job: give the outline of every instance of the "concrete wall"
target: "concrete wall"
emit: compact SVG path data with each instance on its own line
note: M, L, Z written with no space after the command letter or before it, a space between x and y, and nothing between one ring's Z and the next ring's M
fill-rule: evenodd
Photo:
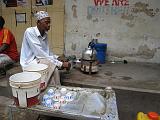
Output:
M160 63L160 25L159 27L160 19L160 0L65 0L65 23L66 27L65 40L65 47L66 55L76 55L77 57L81 57L82 52L87 46L90 41L94 38L98 38L98 42L103 43L107 43L108 47L107 48L107 60L118 59L125 59L129 61L140 62L145 62Z

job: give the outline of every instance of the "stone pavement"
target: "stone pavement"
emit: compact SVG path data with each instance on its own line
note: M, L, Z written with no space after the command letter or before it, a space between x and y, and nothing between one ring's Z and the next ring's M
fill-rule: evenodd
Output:
M100 72L89 75L90 74L85 74L82 72L81 72L79 67L72 69L68 74L67 72L63 74L62 75L62 80L63 84L70 85L90 86L101 87L111 86L114 88L120 89L124 89L138 91L149 92L160 93L160 64L140 63L127 63L129 64L117 63L114 64L110 63L105 63L107 64L103 64L99 65L99 71Z

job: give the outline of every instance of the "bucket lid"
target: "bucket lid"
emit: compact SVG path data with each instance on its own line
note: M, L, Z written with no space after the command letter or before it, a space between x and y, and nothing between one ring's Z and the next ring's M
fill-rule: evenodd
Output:
M107 44L103 43L98 43L94 45L96 46L94 47L107 47Z
M33 64L26 66L25 68L24 66L24 71L33 71L31 72L36 71L34 72L44 70L48 68L48 65L44 64Z
M17 73L13 75L9 78L10 81L15 82L21 82L19 83L23 82L21 83L26 82L31 82L36 80L40 78L41 78L41 74L36 72L20 72L22 73Z
M21 87L22 88L23 86L23 88L35 86L38 84L40 84L41 80L41 74L37 72L20 72L22 73L17 73L13 75L9 78L10 86L14 87L18 88L16 87L20 88Z

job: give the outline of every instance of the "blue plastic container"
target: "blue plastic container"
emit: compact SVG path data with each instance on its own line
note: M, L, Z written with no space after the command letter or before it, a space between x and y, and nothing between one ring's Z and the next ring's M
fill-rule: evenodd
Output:
M99 43L95 44L94 48L96 49L97 53L96 57L100 64L104 64L106 60L106 56L107 44L103 43Z

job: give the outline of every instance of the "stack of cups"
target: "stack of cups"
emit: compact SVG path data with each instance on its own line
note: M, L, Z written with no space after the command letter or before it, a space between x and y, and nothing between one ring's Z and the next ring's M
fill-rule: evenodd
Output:
M53 108L53 101L50 99L49 99L45 101L45 107L52 108Z
M70 102L74 100L74 98L72 92L68 92L65 96L65 100L68 102Z
M45 94L43 97L42 102L43 106L51 108L53 104L53 103L48 94Z
M53 97L53 100L56 102L58 102L61 96L61 93L58 91L56 91Z
M44 94L42 101L43 106L50 108L53 108L53 104L54 104L53 98L54 94L55 94L53 89L49 89L47 92L47 94Z
M61 90L60 91L62 96L61 97L59 101L61 104L61 106L64 106L66 103L65 94L66 96L67 90L66 88L61 88Z
M54 94L54 90L53 89L49 89L47 93L51 99L52 97L53 99Z
M53 107L55 110L59 110L61 105L59 102L55 102L53 105Z
M42 102L43 106L50 108L52 108L56 110L59 110L61 106L63 106L67 104L67 102L73 101L74 100L74 96L72 92L71 91L67 91L67 90L66 88L62 88L59 90L54 91L53 89L49 89L45 95L43 97Z
M59 110L61 105L61 103L59 101L61 97L61 94L59 90L57 90L54 95L53 97L53 101L54 101L53 107L55 110Z

